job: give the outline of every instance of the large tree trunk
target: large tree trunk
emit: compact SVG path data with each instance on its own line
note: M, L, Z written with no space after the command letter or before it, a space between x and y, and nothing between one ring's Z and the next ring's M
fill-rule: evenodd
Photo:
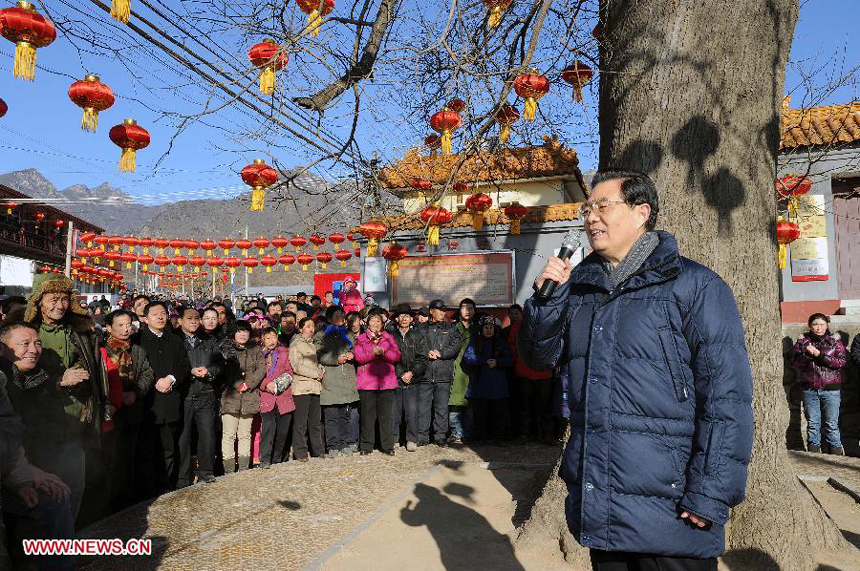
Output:
M784 437L788 414L782 390L782 365L776 253L774 184L785 68L798 11L798 0L712 0L694 3L687 0L602 0L600 103L601 166L634 168L650 173L658 186L660 202L659 226L675 233L683 254L716 270L734 290L744 322L754 378L755 439L745 502L733 512L727 532L727 562L738 561L738 568L805 570L813 568L810 546L836 550L847 546L835 525L797 482L785 451ZM533 521L527 522L520 539L531 539L530 525L546 527L549 506L559 510L563 488L549 485L546 496L535 507ZM553 534L563 538L566 530L553 529Z

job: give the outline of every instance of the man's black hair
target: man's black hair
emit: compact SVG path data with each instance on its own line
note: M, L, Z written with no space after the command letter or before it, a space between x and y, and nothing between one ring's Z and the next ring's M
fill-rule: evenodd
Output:
M315 299L316 300L321 302L322 301L320 297L316 295L314 295L310 297L310 300L312 303Z
M121 316L128 316L132 323L138 317L130 311L123 309L118 309L113 311L112 311L105 316L104 321L105 325L112 326L115 319Z
M523 310L522 306L519 304L514 303L508 307L508 311L514 310L518 310L522 312Z
M229 324L227 331L227 338L231 341L233 341L236 333L240 331L246 331L251 334L254 334L251 325L247 322L243 320L237 320Z
M38 334L39 332L39 327L31 322L23 321L11 321L5 322L0 326L0 342L5 342L5 340L12 331L22 328L30 329Z
M290 311L285 311L280 314L280 319L289 318L287 317L292 317L294 320L297 319L297 315L294 312Z
M340 311L346 313L343 307L339 305L332 305L327 308L325 313L325 317L327 321L331 322L332 318L336 311Z
M0 305L0 311L3 315L7 315L13 310L17 307L27 306L27 301L25 297L21 296L10 296L4 299Z
M196 307L189 305L183 305L178 307L177 308L177 313L180 318L184 318L184 315L186 311L191 310L198 312L198 316L200 313L197 309Z
M140 294L142 295L136 295L132 300L132 305L135 305L138 300L143 299L147 300L148 303L151 299L150 296L144 295Z
M167 303L163 301L159 300L154 300L156 301L151 301L145 306L143 315L147 317L153 307L161 306L169 316L169 309Z
M599 170L592 179L592 189L599 183L611 180L621 180L621 191L625 201L630 206L648 204L652 210L649 217L644 226L647 232L655 229L659 211L659 202L657 190L655 185L648 175L640 171L614 168Z

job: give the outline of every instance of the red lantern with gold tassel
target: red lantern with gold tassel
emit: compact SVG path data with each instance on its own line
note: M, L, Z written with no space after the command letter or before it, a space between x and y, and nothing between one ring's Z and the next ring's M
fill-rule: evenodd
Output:
M326 241L324 237L318 234L311 234L308 239L313 246L313 250L318 250L319 246L323 245Z
M247 256L249 250L253 245L251 241L245 239L241 239L236 241L236 247L241 250L242 256Z
M194 240L185 240L184 246L188 251L188 256L193 256L195 249L199 248L199 242Z
M349 240L353 248L356 248L356 241L354 233L351 232L347 234L347 240Z
M73 83L68 90L68 95L72 102L84 109L83 117L81 125L82 130L95 133L98 126L98 113L111 107L114 103L114 96L110 88L101 82L98 76L89 73L84 80Z
M120 260L122 255L118 252L112 251L107 251L104 253L104 257L108 262L108 267L114 267L114 262Z
M180 254L181 249L185 247L185 239L171 239L168 246L174 249L175 254Z
M242 266L243 264L246 268L248 274L253 273L253 269L259 265L259 260L255 258L250 257L246 257L246 258L242 260Z
M258 254L262 255L265 249L269 247L270 241L264 237L260 237L253 241L253 245L258 248Z
M301 247L306 245L307 241L304 237L299 235L294 235L289 241L290 244L295 247L297 252L301 252Z
M196 269L199 272L202 267L206 265L207 259L200 256L193 256L189 258L188 263L190 265Z
M346 267L348 260L352 259L352 254L347 250L338 250L335 254L335 258L341 262L341 267Z
M213 270L217 272L221 266L225 263L224 259L217 257L211 257L207 259L207 265L213 268Z
M777 223L777 237L779 245L779 268L784 269L786 265L787 253L787 245L793 242L800 237L801 232L798 224L794 222L784 220L780 218Z
M142 267L145 272L148 268L148 265L154 262L153 256L146 254L138 256L138 263L142 264Z
M520 120L520 114L518 110L515 106L508 104L502 104L493 116L498 124L499 122L500 130L499 139L501 143L506 143L508 140L512 129L512 125Z
M517 235L520 234L520 222L528 213L528 208L522 205L516 200L504 208L504 213L511 223L511 234Z
M483 0L483 2L489 11L488 20L488 26L494 28L498 26L505 10L512 4L513 0Z
M441 146L443 154L450 154L452 150L452 133L462 125L462 121L458 113L446 107L432 116L430 122L431 128L440 134L441 142Z
M8 40L16 44L13 65L13 75L18 78L33 81L36 67L36 49L49 46L56 38L56 30L54 24L44 16L38 13L30 2L24 1L17 1L16 6L0 10L0 34Z
M314 261L314 257L308 254L302 254L297 257L298 264L299 262L302 266L302 271L307 271L308 265Z
M266 272L271 274L272 267L278 264L278 260L271 256L263 256L260 261L261 264L266 267Z
M523 118L531 123L534 119L538 105L538 100L549 92L550 86L549 80L534 69L532 69L516 78L514 84L514 88L517 94L525 99Z
M267 165L263 159L255 159L251 165L244 167L241 173L242 180L248 185L252 187L252 197L250 210L262 212L264 209L264 202L266 189L277 182L279 173Z
M212 253L218 246L214 241L210 240L205 240L200 242L200 246L206 253L206 257L211 257Z
M119 168L120 172L136 172L136 151L144 148L148 146L150 142L150 135L146 130L138 125L134 119L126 119L122 124L112 127L108 134L111 141L122 149L122 153Z
M794 216L799 204L799 197L809 192L812 186L812 181L806 177L802 177L792 174L790 174L776 180L776 194L778 200L787 200L787 208L789 216Z
M177 267L179 272L183 272L183 268L188 262L188 258L180 255L181 256L176 256L170 261Z
M287 273L289 270L289 266L295 263L296 259L294 256L287 254L278 257L278 262L284 266L284 269Z
M341 232L336 232L329 235L328 239L334 246L335 251L339 251L340 245L347 239Z
M123 237L119 236L109 236L108 239L108 244L112 247L114 251L118 251L123 244Z
M387 226L383 223L378 221L368 221L359 225L358 231L368 239L368 244L366 254L367 257L377 257L378 253L378 244L380 239L381 239L387 234L388 230Z
M155 242L152 238L143 237L138 239L139 246L143 249L143 254L149 254L149 247L153 246Z
M421 219L428 227L428 245L439 245L440 226L444 224L448 223L452 220L452 216L451 212L440 206L437 202L424 208L421 213Z
M316 255L316 259L319 263L322 270L326 269L327 265L334 257L328 252L320 252Z
M262 42L252 47L248 52L248 56L252 65L257 68L261 68L260 83L260 92L266 95L271 95L274 91L276 83L276 72L287 65L289 60L289 54L277 45L275 41L271 39L266 39Z
M407 256L407 249L398 244L395 240L383 249L382 255L389 263L389 269L388 274L392 277L398 276L399 270L399 261L403 259Z
M277 253L280 254L282 253L284 247L285 247L290 243L285 237L281 236L277 236L271 239L271 245L277 249Z
M561 72L561 78L573 87L573 100L577 102L582 101L582 88L593 78L593 71L588 65L578 60L576 60Z
M135 247L140 244L140 240L133 236L127 236L123 238L123 244L129 247L129 253L135 253Z
M335 0L297 0L297 3L302 11L308 15L308 23L305 32L314 37L318 36L319 28L322 18L332 12L335 6Z
M226 258L224 263L226 267L230 268L230 274L235 273L235 269L243 263L239 258L233 257Z
M225 256L229 256L229 250L235 246L235 241L231 239L223 239L218 242L219 247L223 249Z
M132 266L132 264L138 261L138 257L135 254L129 253L122 254L120 259L125 263L125 267L129 270Z
M477 231L482 230L484 213L491 208L493 202L490 196L481 192L477 192L466 199L466 208L473 213L473 229Z

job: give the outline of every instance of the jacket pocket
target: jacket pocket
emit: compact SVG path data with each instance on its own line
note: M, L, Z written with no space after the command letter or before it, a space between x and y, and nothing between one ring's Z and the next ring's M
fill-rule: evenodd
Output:
M673 385L678 401L683 402L689 399L688 391L675 344L675 341L671 329L658 329L657 331L664 357Z

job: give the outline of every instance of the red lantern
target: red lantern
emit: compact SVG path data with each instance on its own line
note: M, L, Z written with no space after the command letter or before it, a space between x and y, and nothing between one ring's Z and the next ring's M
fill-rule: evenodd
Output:
M172 259L172 263L177 267L179 272L183 272L183 266L188 263L188 258L180 255L181 256L176 256Z
M276 83L276 71L286 66L289 60L289 54L277 45L273 39L266 39L262 42L254 46L249 50L248 55L251 63L254 67L261 68L260 83L260 92L266 95L271 95L274 91Z
M56 30L52 22L37 12L31 3L24 1L18 1L16 6L0 10L0 34L8 40L16 44L13 67L13 75L21 79L32 81L35 75L36 61L36 49L49 46L56 38Z
M134 254L134 248L139 245L140 242L138 238L132 236L128 236L123 238L123 244L129 247L129 252Z
M319 26L322 18L332 12L335 6L335 0L304 0L297 0L297 3L302 11L308 15L308 24L306 30L308 34L314 37L318 36ZM322 2L322 10L319 9Z
M207 264L211 267L217 271L225 263L224 259L217 257L211 257L207 259Z
M277 249L278 254L282 253L284 247L285 247L290 243L285 237L281 236L277 236L271 239L271 245Z
M154 263L158 266L163 269L165 267L170 265L171 263L171 259L167 257L164 256L154 257Z
M126 264L125 268L130 269L133 263L137 262L138 258L135 254L129 253L125 253L121 255L121 260Z
M229 250L235 246L235 241L230 239L223 239L218 242L219 247L223 248L225 256L229 256Z
M318 250L320 246L325 243L325 238L318 234L311 234L308 239L313 246L313 250Z
M279 257L278 262L284 265L284 270L289 272L289 266L295 263L296 259L294 256L287 254Z
M312 255L306 254L302 254L297 257L298 264L299 262L302 266L302 271L307 271L307 266L315 260Z
M335 254L335 258L341 262L341 267L347 267L347 261L352 258L352 254L347 250L338 250Z
M199 268L205 266L207 262L206 258L198 256L189 257L188 264L195 268L199 271Z
M144 148L148 146L150 142L150 135L146 130L138 125L134 119L126 119L122 124L112 127L109 133L109 137L113 143L122 148L122 152L119 169L122 172L135 172L136 168L136 151Z
M254 159L253 163L243 168L241 172L241 179L248 185L252 187L252 197L250 210L262 212L264 209L264 204L266 188L276 183L278 179L278 173L272 168L267 165L263 159Z
M360 248L355 248L354 251L353 255L358 259L359 258L361 258L361 252Z
M787 253L787 245L795 241L801 234L800 228L797 223L780 219L777 223L777 237L779 245L779 268L784 269L786 265Z
M151 238L138 238L138 244L143 250L143 254L148 254L149 247L154 245L155 241Z
M227 257L224 263L230 269L230 273L234 273L236 268L242 264L242 260L238 258L234 257Z
M457 113L461 113L465 110L467 106L465 102L461 98L455 97L446 104L446 108L447 107L451 109Z
M93 241L96 236L94 232L87 231L89 232L84 232L80 234L79 238L81 242L86 243L88 247L91 247Z
M431 128L440 134L441 138L441 146L443 154L450 154L452 149L452 133L462 125L461 119L458 113L446 107L432 116L430 122Z
M112 247L114 251L118 251L123 243L123 237L119 236L109 236L108 239L108 244Z
M432 181L425 179L416 177L412 179L411 183L411 187L416 190L417 190L423 194L425 192L432 189L433 185Z
M206 257L211 257L212 251L216 249L218 245L214 241L210 240L205 240L200 242L200 246L206 253Z
M384 248L382 254L385 259L389 262L389 275L393 277L397 276L399 272L399 261L403 259L407 256L407 252L406 248L400 245L395 241Z
M477 231L482 229L484 213L491 208L493 200L490 196L482 192L478 192L468 197L465 204L467 209L473 213L473 229Z
M439 245L440 226L449 222L452 220L452 214L446 209L441 207L437 202L424 208L421 213L421 219L428 227L428 245Z
M520 234L520 222L528 213L528 209L522 205L517 201L515 201L504 208L504 214L511 222L511 233L515 235Z
M503 12L511 5L513 0L483 0L483 2L489 11L488 22L489 27L494 28L498 26L501 20Z
M254 245L249 240L245 239L241 239L236 241L236 247L240 249L243 256L247 256L248 250Z
M180 254L180 250L185 247L185 239L173 239L169 241L169 247L174 248L176 255Z
M146 254L138 256L138 261L142 266L144 271L148 270L148 265L154 261L153 256Z
M271 273L273 266L277 265L278 261L277 259L271 256L264 256L260 261L262 265L266 267L266 272Z
M64 220L57 219L52 222L52 226L56 229L58 230L62 228L64 224Z
M790 174L776 180L776 192L778 200L786 199L789 216L794 216L799 204L799 197L809 192L812 186L812 181L806 177L800 177L796 175Z
M82 130L95 133L98 126L98 113L111 107L114 103L114 95L109 87L101 83L98 76L90 74L83 80L73 83L68 90L68 96L76 105L84 109L83 119L81 125Z
M326 264L330 262L334 257L328 252L319 252L316 256L317 260L320 264L321 269L326 270Z
M520 114L518 110L515 106L508 104L503 104L495 113L494 118L500 125L500 133L499 138L500 142L505 143L508 141L512 129L512 125L520 120Z
M78 260L72 260L70 266L72 270L80 270L84 265L82 261Z
M356 248L356 240L354 235L355 234L351 232L347 234L347 240L349 240L350 241L353 248Z
M109 261L108 266L110 267L114 267L114 262L120 260L122 255L118 252L112 251L108 251L104 253L104 258Z
M154 240L154 244L158 249L158 254L163 254L165 249L170 245L170 240L163 238L159 238Z
M185 240L184 245L184 246L188 251L189 256L193 255L195 249L199 248L199 242L198 242L194 240Z
M378 253L378 242L387 234L388 230L387 226L383 223L378 221L369 221L360 224L358 231L369 240L366 255L368 257L376 257Z
M289 241L291 245L295 247L297 252L300 252L302 246L306 245L307 241L303 236L297 235L292 237Z
M265 249L268 248L270 243L269 240L263 237L260 237L253 241L253 246L258 248L258 252L261 256L263 254Z
M2 98L0 98L0 118L2 118L8 111L8 106Z
M425 137L424 141L424 145L432 151L441 148L441 139L437 134L432 134Z
M10 202L2 204L2 208L6 208L7 215L11 215L13 214L13 210L19 206L15 203L13 202Z
M340 232L336 232L329 235L328 239L334 246L335 251L338 251L340 246L347 238Z
M519 76L514 83L514 88L517 94L525 99L523 118L527 121L533 121L537 108L538 100L548 92L550 88L549 80L544 76L539 74L537 70L532 69L526 73Z
M573 100L578 102L582 100L582 87L588 83L593 78L593 71L588 65L578 60L576 60L561 72L561 78L573 87Z

